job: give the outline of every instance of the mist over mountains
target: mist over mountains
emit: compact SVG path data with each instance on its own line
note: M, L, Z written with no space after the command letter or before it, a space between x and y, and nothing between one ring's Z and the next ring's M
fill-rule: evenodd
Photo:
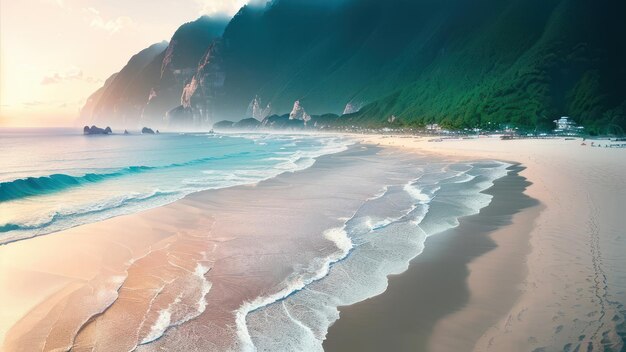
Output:
M262 119L274 115L290 114L296 102L309 115L336 114L336 118L326 118L328 124L382 127L391 124L399 126L417 126L435 122L454 129L507 123L529 129L551 129L553 120L565 114L595 133L619 133L626 128L626 23L621 17L626 11L626 3L614 0L587 1L583 0L341 0L276 0L264 6L244 6L231 20L203 17L181 26L168 43L154 44L132 57L124 68L110 77L100 89L91 95L81 112L81 121L129 129L139 126L205 128L220 120Z

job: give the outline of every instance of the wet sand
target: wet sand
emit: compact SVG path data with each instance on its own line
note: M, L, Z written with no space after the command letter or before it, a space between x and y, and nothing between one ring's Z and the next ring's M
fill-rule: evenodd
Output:
M464 217L459 228L428 238L424 251L403 275L392 276L386 293L342 310L341 319L330 329L325 346L330 350L389 350L478 351L581 350L621 350L625 334L626 268L623 203L626 198L626 153L620 150L581 149L577 141L550 140L514 141L484 140L429 143L421 138L359 137L370 146L358 146L341 155L323 157L306 171L283 175L257 185L197 193L170 205L0 247L0 343L5 351L66 349L73 346L73 350L221 350L246 348L239 311L245 302L281 291L289 282L294 266L306 266L312 259L337 254L337 245L320 235L325 230L342 225L366 199L380 193L382 184L403 184L414 178L414 168L429 160L511 160L522 163L518 174L501 178L491 190L495 202L476 216ZM166 333L149 345L138 345ZM528 197L541 201L536 206ZM164 332L160 327L173 325Z
M519 284L523 278L525 256L528 252L528 230L541 208L537 202L523 193L529 183L518 174L523 168L518 165L510 166L508 175L495 181L491 188L483 192L493 196L492 202L478 214L462 218L458 227L430 237L426 240L424 252L415 258L406 272L389 278L389 287L383 294L340 310L340 318L330 329L323 347L327 351L345 351L349 350L370 351L390 350L394 351L465 350L474 344L486 329L511 307L519 291ZM506 257L497 264L501 270L482 277L481 285L496 285L503 288L487 297L491 300L489 317L482 316L462 326L453 327L455 333L464 335L464 342L455 346L429 346L430 337L437 322L443 317L464 307L469 300L470 294L466 282L469 275L468 264L477 258L494 249L497 245L492 236L509 236L515 247L510 246ZM452 341L462 338L457 335Z
M356 146L345 152L319 158L314 166L301 172L287 173L258 184L196 193L169 205L74 228L45 236L16 242L0 247L0 299L12 309L1 312L0 329L3 351L21 351L70 349L74 351L93 350L239 350L249 347L243 307L257 298L268 296L289 288L295 269L301 268L303 277L314 275L318 267L309 267L315 258L323 259L335 255L340 249L322 234L327 230L341 226L366 200L378 194L385 185L403 184L416 177L413 172L429 161L410 154L369 146Z

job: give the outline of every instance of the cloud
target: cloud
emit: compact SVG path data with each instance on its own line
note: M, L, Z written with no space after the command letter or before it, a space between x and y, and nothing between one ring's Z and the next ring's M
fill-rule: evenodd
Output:
M102 15L99 10L93 7L82 7L76 2L70 5L67 0L41 0L45 3L48 3L56 5L63 10L70 14L82 14L83 19L90 27L108 32L110 34L114 34L120 32L122 29L137 25L130 16L120 16L113 18L107 18Z
M108 20L103 19L97 12L94 8L89 8L89 12L94 15L90 22L91 27L103 30L111 34L119 33L122 29L133 26L135 25L134 21L128 16L120 16L114 19ZM95 13L92 11L96 11Z
M45 103L41 101L35 100L31 101L23 102L22 105L27 108L34 108L40 106L45 105Z
M56 5L61 8L64 9L68 9L68 6L65 0L42 0L43 3L47 3Z
M43 77L41 84L44 85L49 85L56 84L69 81L82 81L88 83L99 83L103 80L88 76L85 76L80 68L73 66L62 72L55 71Z
M199 14L204 15L225 15L232 16L238 12L240 8L249 2L248 0L195 0L195 1L199 7Z
M24 101L20 103L23 109L33 110L46 109L54 109L56 108L61 109L65 109L74 110L79 108L84 105L86 99L81 99L79 100L46 100L48 101L34 100ZM5 107L9 107L6 104Z

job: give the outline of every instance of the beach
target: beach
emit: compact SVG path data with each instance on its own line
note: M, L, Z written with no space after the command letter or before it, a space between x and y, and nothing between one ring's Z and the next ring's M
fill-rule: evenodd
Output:
M509 175L495 181L494 186L484 192L493 196L491 203L477 214L461 219L459 226L427 239L424 252L411 261L411 265L406 272L390 278L388 287L384 294L341 309L340 318L331 328L324 345L326 351L342 351L355 348L361 351L377 351L386 347L396 351L423 350L466 350L500 315L505 313L519 295L517 284L523 279L524 269L523 263L528 252L527 234L541 209L537 201L523 194L529 182L517 174L524 169L518 165L510 167ZM477 314L471 317L468 325L463 328L443 332L447 335L435 344L428 345L436 323L446 316L462 309L468 303L470 294L476 290L486 293L491 314ZM480 270L482 276L476 284L476 288L465 286L468 275L468 264L488 253L494 252L497 247L501 258L494 259Z
M619 351L623 346L626 293L625 222L620 211L621 200L626 198L626 155L620 150L582 148L579 141L551 140L504 141L487 139L429 142L427 138L348 135L354 143L347 150L315 157L315 164L254 183L192 193L169 204L0 246L0 299L7 308L0 313L0 346L6 351L75 350L344 350L348 348L447 351L473 350L513 351L602 348Z
M496 138L464 139L429 142L432 138L397 136L363 136L357 138L364 142L423 153L433 153L459 158L493 158L518 162L526 168L519 173L531 183L524 193L541 204L531 207L513 217L511 224L489 234L498 246L468 263L466 279L469 298L458 308L438 320L423 344L433 351L475 350L480 351L578 350L582 351L599 350L619 351L624 348L626 287L626 258L624 254L626 221L620 208L626 196L626 152L616 149L581 147L581 140L547 139L531 139L502 141ZM524 256L524 240L520 245L510 236L525 236L530 246ZM520 277L519 255L510 255L521 246L524 258ZM514 301L502 286L505 281L513 290ZM480 324L487 318L495 323L486 329ZM523 280L501 280L512 276Z

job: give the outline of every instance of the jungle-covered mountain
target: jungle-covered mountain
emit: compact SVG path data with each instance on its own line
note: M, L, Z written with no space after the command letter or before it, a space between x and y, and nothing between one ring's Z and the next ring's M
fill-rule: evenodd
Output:
M208 127L217 120L263 119L272 114L285 114L293 110L295 102L310 115L333 113L342 116L329 122L336 125L388 126L418 126L436 122L448 127L459 128L512 124L521 128L546 130L553 128L552 121L561 116L569 116L593 133L619 133L626 128L626 24L621 18L626 11L626 3L615 0L373 0L275 0L264 6L244 6L230 21L205 17L181 26L168 45L158 44L139 53L88 102L82 118L95 122L138 124L145 122L174 126Z

